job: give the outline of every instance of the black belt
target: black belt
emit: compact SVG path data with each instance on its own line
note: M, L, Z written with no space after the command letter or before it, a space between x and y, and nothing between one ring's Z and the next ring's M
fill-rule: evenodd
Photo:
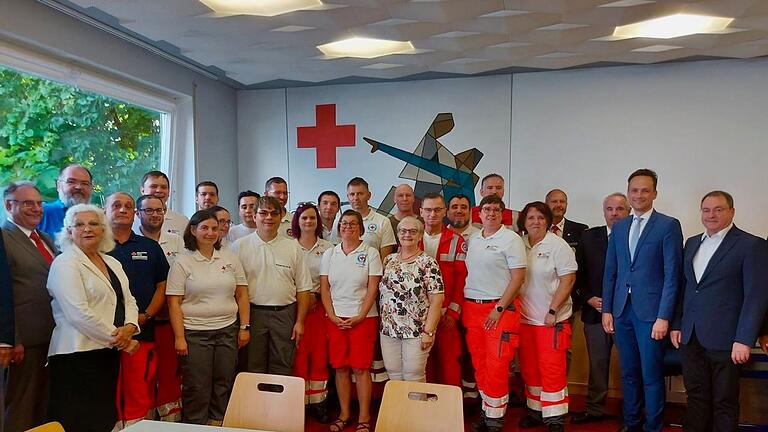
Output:
M501 299L477 299L465 298L464 300L472 303L481 304L486 304L498 302Z
M292 306L296 305L296 302L286 305L275 306L273 305L255 305L251 303L251 307L255 309L274 311L280 311Z

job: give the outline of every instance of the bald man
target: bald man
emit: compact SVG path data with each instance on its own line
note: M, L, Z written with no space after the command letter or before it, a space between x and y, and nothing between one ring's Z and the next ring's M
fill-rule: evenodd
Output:
M400 184L395 189L394 199L396 206L395 214L388 217L391 224L393 232L397 232L397 226L402 219L408 216L412 216L421 220L421 217L415 213L414 209L415 197L413 188L407 184ZM396 235L395 237L397 244L395 251L399 248L399 240Z

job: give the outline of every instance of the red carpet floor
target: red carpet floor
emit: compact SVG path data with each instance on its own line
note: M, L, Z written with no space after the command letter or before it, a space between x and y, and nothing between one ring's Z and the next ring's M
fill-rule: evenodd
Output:
M608 399L607 412L610 418L602 422L583 425L566 424L566 430L570 432L616 432L621 425L621 399ZM517 424L518 420L525 414L525 408L510 408L507 412L504 431L519 431ZM665 423L670 424L680 424L685 407L669 403L665 412ZM328 426L317 422L308 415L305 430L309 432L328 432ZM466 406L465 411L465 430L469 431L470 424L478 417L478 407ZM570 397L570 406L572 411L582 411L584 406L584 396L574 395ZM546 427L525 430L532 432L546 432ZM681 428L669 426L664 430L682 432ZM355 424L353 422L345 431L353 432ZM379 405L375 404L374 408L374 416ZM352 419L356 418L355 412ZM338 413L332 409L332 413Z

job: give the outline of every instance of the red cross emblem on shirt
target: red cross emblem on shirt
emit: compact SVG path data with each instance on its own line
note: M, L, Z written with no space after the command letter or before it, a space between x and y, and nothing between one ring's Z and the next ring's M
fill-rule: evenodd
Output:
M355 124L343 125L336 125L336 104L326 104L324 105L316 105L316 125L297 127L297 148L316 148L316 164L317 168L336 168L336 147L354 147L356 139Z

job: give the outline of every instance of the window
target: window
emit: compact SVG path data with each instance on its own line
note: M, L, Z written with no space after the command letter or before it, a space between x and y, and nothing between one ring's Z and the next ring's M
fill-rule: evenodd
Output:
M69 85L26 74L9 68L0 68L0 184L5 185L10 181L28 179L35 181L47 201L57 198L55 181L61 168L71 163L80 163L91 170L94 178L94 203L101 203L105 193L122 190L138 194L138 182L144 172L161 167L161 135L164 114L106 96L81 90Z

